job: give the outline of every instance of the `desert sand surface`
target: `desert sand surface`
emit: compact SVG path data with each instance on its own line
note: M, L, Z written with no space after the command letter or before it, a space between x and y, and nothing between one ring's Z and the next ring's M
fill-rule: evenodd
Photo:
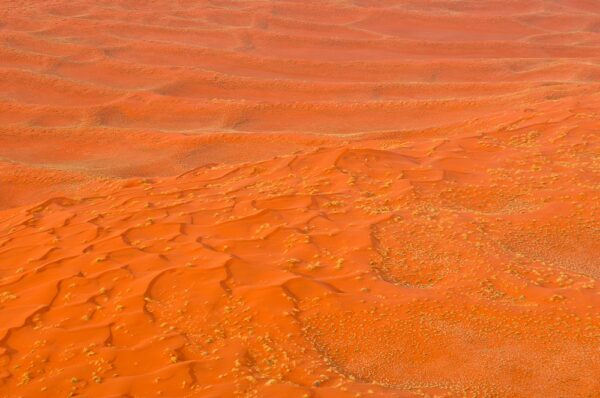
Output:
M0 0L0 397L271 397L275 398L426 397L600 397L600 3L595 0L512 0L132 1Z

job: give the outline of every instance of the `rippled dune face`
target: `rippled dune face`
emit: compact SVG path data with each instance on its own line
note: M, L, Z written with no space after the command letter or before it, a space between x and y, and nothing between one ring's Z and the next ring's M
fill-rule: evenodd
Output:
M600 397L600 127L600 4L592 0L170 1L0 1L0 397Z

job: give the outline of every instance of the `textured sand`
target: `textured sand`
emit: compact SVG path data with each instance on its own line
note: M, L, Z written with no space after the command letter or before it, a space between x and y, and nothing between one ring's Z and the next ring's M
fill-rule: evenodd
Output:
M0 397L477 397L600 397L600 4L593 0L522 0L186 1L0 1Z

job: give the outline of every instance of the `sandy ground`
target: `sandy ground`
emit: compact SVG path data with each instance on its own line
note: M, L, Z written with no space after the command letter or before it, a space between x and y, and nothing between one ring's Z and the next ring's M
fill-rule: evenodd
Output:
M0 397L309 397L600 397L600 4L594 0L133 1L0 1Z

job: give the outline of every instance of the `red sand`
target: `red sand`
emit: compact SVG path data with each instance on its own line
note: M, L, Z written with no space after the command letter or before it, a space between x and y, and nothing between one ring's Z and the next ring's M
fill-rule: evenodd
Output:
M3 1L0 10L0 259L0 397L435 397L600 397L600 368L600 5L594 0L523 1L519 0L189 1Z

